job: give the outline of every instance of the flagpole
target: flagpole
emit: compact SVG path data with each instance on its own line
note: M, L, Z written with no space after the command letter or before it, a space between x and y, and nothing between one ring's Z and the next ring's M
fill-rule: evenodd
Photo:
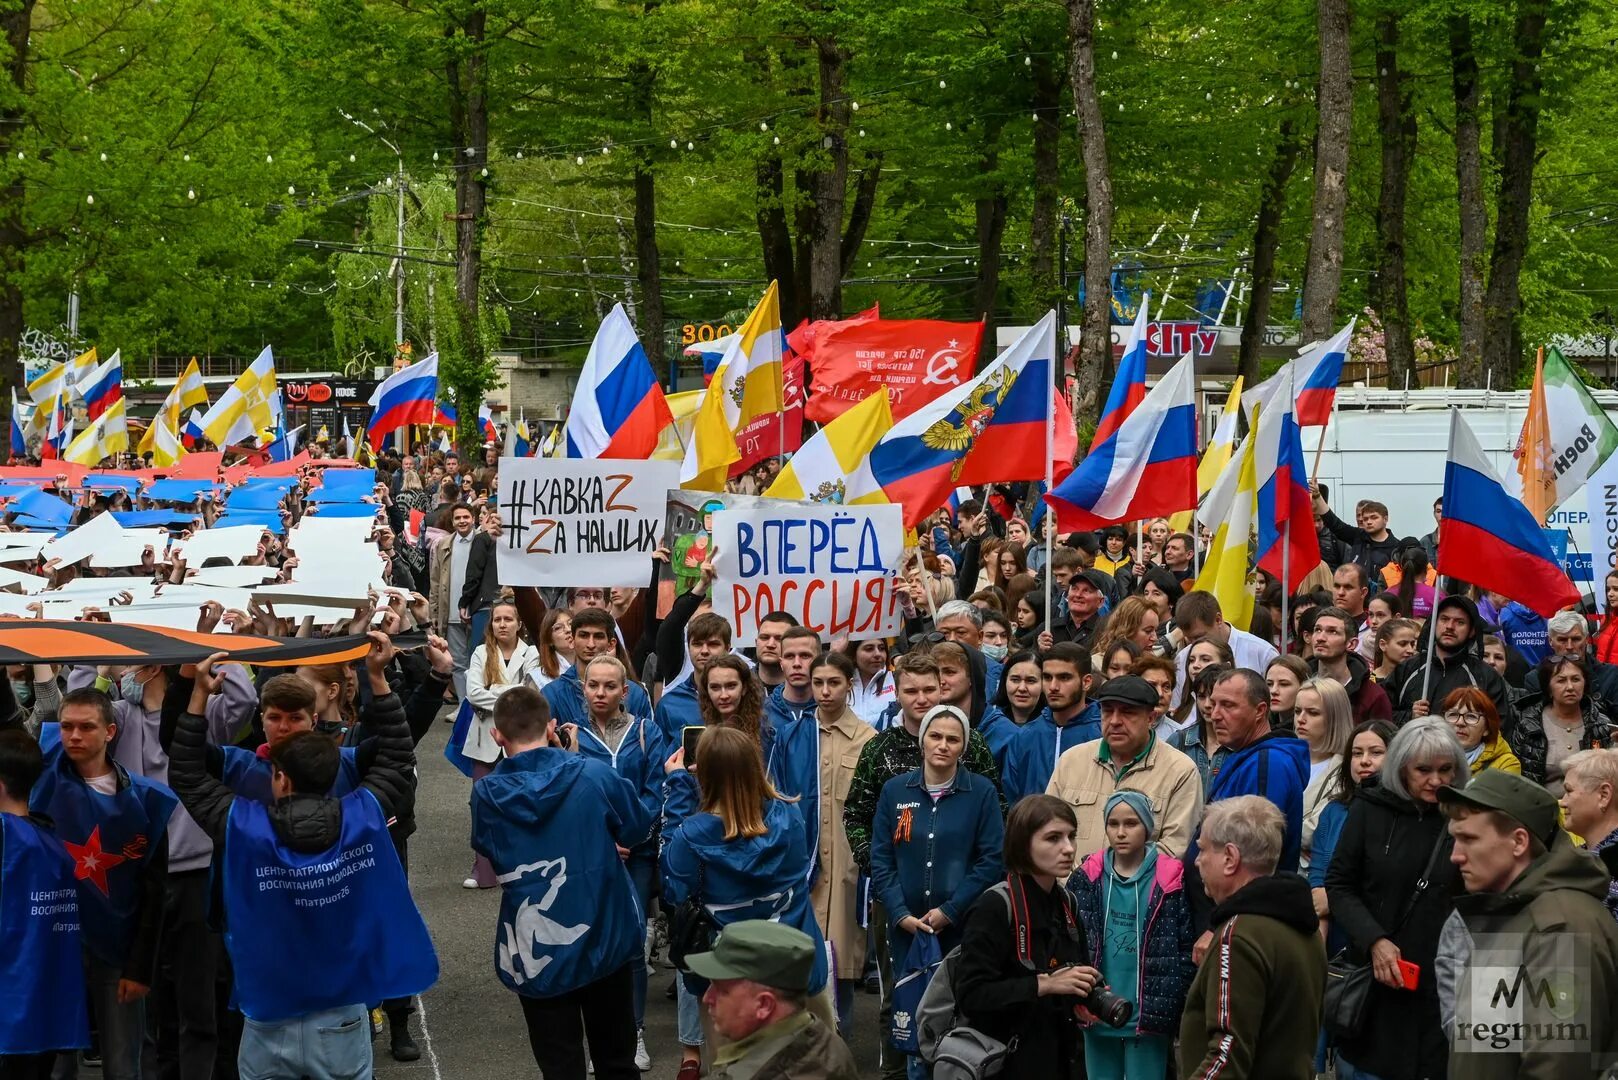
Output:
M1290 591L1290 546L1291 516L1289 513L1283 525L1283 543L1281 583L1283 587L1282 598L1282 624L1280 628L1280 652L1284 655L1289 655L1290 633L1288 614L1288 599Z
M1428 705L1428 715L1431 715L1430 696L1436 650L1437 614L1435 609L1433 617L1429 618L1426 625L1428 639L1421 700ZM1459 414L1458 408L1450 407L1451 422L1446 452L1446 479L1448 475L1448 462L1453 460L1456 425Z
M1059 391L1054 380L1061 367L1058 357L1058 343L1061 330L1053 325L1051 348L1053 379L1047 398L1047 415L1045 449L1045 493L1049 494L1054 488L1055 423L1056 419L1055 396ZM1053 592L1052 565L1054 542L1054 508L1047 506L1045 580L1045 631L1050 634L1052 627Z

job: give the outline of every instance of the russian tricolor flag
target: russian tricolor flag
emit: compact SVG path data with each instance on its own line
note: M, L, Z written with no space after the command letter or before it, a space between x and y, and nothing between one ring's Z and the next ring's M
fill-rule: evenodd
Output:
M660 434L674 419L644 350L621 304L615 304L601 325L581 370L565 429L568 458L648 459L656 449Z
M1084 458L1070 476L1044 497L1061 531L1086 530L1189 510L1197 506L1197 451L1194 360L1188 353L1159 381L1108 439Z
M880 488L889 501L903 504L907 529L944 504L955 487L1044 478L1054 465L1045 455L1054 402L1055 314L1051 311L973 379L949 391L898 422L872 450L865 464L849 479L847 501L852 503ZM1063 454L1059 439L1051 457Z
M1452 409L1448 459L1444 478L1442 536L1437 563L1437 573L1458 578L1481 589L1499 592L1547 618L1580 602L1581 597L1560 566L1540 525L1522 502L1508 494L1458 409Z
M374 445L386 434L406 425L432 423L437 413L436 398L438 387L438 354L434 351L420 361L393 373L375 391L369 401L373 411L367 430L369 441Z
M114 403L123 399L121 352L116 350L108 360L98 366L89 373L78 387L85 402L89 421L94 421L111 408Z
M32 409L19 403L15 387L12 391L12 405L10 419L10 445L12 459L21 459L27 457L27 447L26 432L30 422Z
M1296 416L1298 426L1324 426L1328 423L1348 352L1348 345L1355 324L1353 318L1341 331L1323 345L1303 353L1292 361L1296 403Z
M479 429L486 443L499 443L499 434L493 419L491 407L486 401L480 405L478 414Z
M1126 419L1139 406L1146 396L1147 343L1146 338L1148 295L1142 299L1104 408L1093 438L1090 453L1096 453L1107 440L1113 437Z
M1290 594L1320 562L1320 554L1299 423L1293 412L1293 368L1288 367L1280 374L1281 384L1266 405L1260 405L1254 447L1258 488L1256 565L1282 581Z

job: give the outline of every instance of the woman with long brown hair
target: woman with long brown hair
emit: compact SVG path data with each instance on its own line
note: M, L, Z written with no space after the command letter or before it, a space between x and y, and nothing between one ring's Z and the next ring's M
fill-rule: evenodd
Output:
M546 612L540 626L538 638L538 663L530 676L540 689L560 676L573 666L574 658L570 613L564 608L553 608Z
M748 919L765 919L794 926L815 942L816 960L809 987L811 1009L830 1029L836 1025L827 992L828 970L824 940L811 908L807 880L813 860L802 815L795 801L781 797L766 775L755 737L731 724L710 725L697 744L695 763L686 763L683 746L666 763L666 793L661 860L664 903L671 912L694 897L717 929ZM681 1078L698 1076L703 1038L698 1005L707 981L685 972L680 978L678 1037L682 1045Z
M722 726L736 728L751 738L756 748L763 750L762 720L764 712L764 687L745 660L732 653L715 659L695 677L703 726L710 727Z
M466 701L473 710L462 753L473 761L473 781L491 772L504 753L494 739L493 710L495 703L503 693L526 682L538 661L538 650L521 638L521 618L515 606L510 600L498 600L491 606L483 642L471 651L466 674ZM464 888L492 888L497 884L492 867L485 857L476 856L471 876L462 882Z

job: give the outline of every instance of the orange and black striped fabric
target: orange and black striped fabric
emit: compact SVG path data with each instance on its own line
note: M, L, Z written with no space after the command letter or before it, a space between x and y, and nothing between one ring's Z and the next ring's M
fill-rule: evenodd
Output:
M188 664L198 662L217 652L226 652L233 661L271 667L347 662L364 656L370 647L365 635L320 638L287 638L227 633L213 634L136 625L117 625L101 622L0 619L0 663Z

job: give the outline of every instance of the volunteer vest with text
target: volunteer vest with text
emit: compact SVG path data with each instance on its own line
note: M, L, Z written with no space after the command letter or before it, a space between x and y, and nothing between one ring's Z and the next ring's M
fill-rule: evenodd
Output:
M45 770L30 797L30 808L53 819L58 837L75 864L83 944L90 954L105 964L121 966L125 960L141 898L141 880L147 860L166 842L166 827L177 802L172 790L115 765L119 785L117 793L109 796L93 789L80 777L66 755L57 750L48 755Z
M233 802L228 821L222 877L227 926L225 940L234 970L236 1003L244 1016L269 1024L331 1008L406 997L426 990L438 980L438 960L422 918L412 899L378 801L363 788L341 798L342 824L338 841L324 852L302 853L286 847L276 835L265 805L241 797Z
M228 746L222 748L223 755L222 782L237 795L267 805L273 804L275 800L271 787L270 763L253 752L239 747ZM340 766L331 789L327 794L333 798L342 798L360 787L360 777L353 747L341 747L340 752Z
M88 1046L88 1038L78 902L73 860L60 841L34 823L11 814L0 814L0 940L6 943L0 951L0 1055L30 1054Z

